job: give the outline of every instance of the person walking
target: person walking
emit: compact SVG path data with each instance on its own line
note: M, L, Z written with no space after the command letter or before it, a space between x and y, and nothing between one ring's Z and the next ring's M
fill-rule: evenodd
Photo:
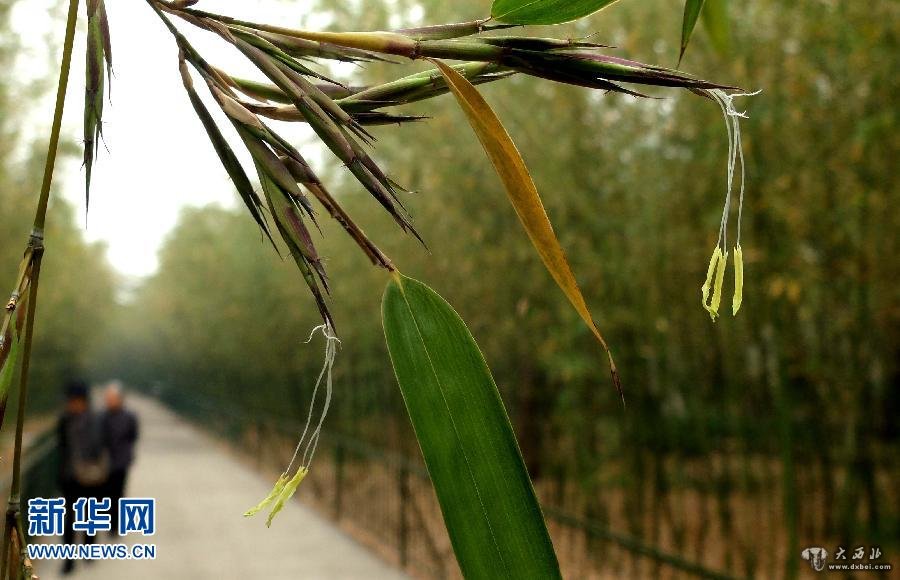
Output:
M64 544L76 544L75 530L73 526L76 520L75 503L80 498L100 498L105 485L108 472L108 457L103 448L99 422L95 414L91 411L89 399L89 387L82 380L72 380L65 387L66 398L65 407L57 425L57 435L60 454L59 471L59 484L66 503L68 513L65 519L63 538ZM73 571L75 562L70 558L63 563L62 574L68 574ZM87 534L84 541L88 544L93 544L95 538Z
M139 437L139 427L136 415L125 407L123 394L119 383L114 382L107 387L104 393L105 411L102 418L102 429L104 444L110 458L110 469L108 477L105 496L110 498L112 521L111 534L115 535L118 531L118 501L124 496L128 474L134 458L134 447Z

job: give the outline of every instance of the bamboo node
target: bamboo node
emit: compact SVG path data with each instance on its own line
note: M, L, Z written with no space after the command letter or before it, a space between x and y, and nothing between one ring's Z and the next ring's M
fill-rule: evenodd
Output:
M11 296L5 308L7 312L12 312L16 309L18 302L20 298L20 294L18 291L14 291Z
M43 249L44 233L43 229L39 228L33 228L30 234L28 245L30 248L37 249Z

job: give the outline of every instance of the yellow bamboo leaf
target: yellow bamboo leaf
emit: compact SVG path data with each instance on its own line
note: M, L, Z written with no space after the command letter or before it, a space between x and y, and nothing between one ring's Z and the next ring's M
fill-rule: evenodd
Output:
M564 252L557 238L532 178L521 156L511 138L490 106L470 82L454 69L440 61L434 60L435 64L444 76L451 91L459 103L503 183L509 198L523 226L549 272L608 355L614 383L621 396L621 387L615 364L606 342L593 320Z

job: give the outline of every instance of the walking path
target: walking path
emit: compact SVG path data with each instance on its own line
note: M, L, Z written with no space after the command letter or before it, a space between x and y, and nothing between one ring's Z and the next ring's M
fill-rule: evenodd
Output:
M117 579L135 580L181 578L196 580L245 579L288 580L399 580L407 578L381 561L314 512L297 501L290 502L267 530L264 524L265 513L250 519L241 517L242 512L267 494L273 482L237 460L213 440L152 400L133 396L128 402L138 415L141 425L141 436L127 494L132 497L152 497L157 499L157 533L151 537L128 535L126 543L156 543L156 560L109 560L90 563L79 562L74 574L66 577L96 580ZM44 560L36 562L36 570L42 580L60 579L61 561ZM105 536L97 542L111 541Z

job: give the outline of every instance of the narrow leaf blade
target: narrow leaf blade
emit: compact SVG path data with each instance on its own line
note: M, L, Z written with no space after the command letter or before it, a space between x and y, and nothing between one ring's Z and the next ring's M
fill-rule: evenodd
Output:
M386 287L382 308L385 335L394 369L444 516L444 520L463 575L468 578L561 578L558 564L540 508L499 393L483 356L464 322L447 302L425 284L398 274Z
M606 342L593 320L567 259L554 231L534 183L521 156L512 140L496 115L474 86L451 67L439 61L434 61L446 78L453 94L463 110L503 183L509 198L523 226L549 272L583 320L607 353L615 386L622 393L617 371Z
M679 58L679 65L681 61L688 45L704 4L705 0L686 0L685 4L682 28L681 44Z
M491 11L492 18L508 24L533 25L545 25L558 24L575 20L591 14L611 4L617 0L494 0Z

